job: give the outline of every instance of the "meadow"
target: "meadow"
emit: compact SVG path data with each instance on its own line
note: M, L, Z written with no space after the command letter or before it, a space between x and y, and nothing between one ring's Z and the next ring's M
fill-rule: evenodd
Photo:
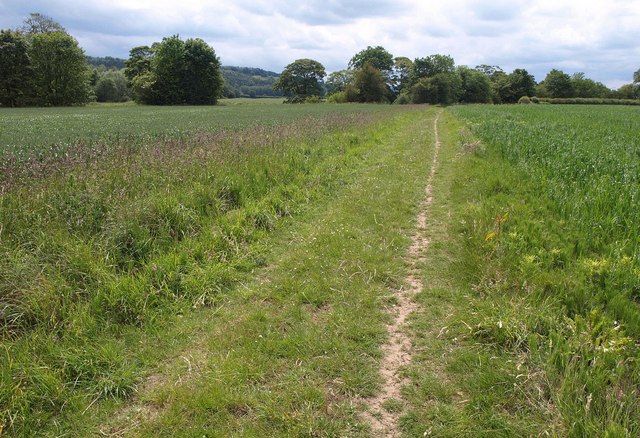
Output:
M411 109L374 106L302 106L268 105L243 107L240 118L227 115L234 108L116 108L112 116L103 116L110 108L74 108L63 110L23 110L3 112L3 119L19 118L24 113L45 115L22 125L2 121L22 133L32 130L44 144L67 137L73 140L63 155L12 162L10 184L0 199L0 312L3 353L0 357L0 427L12 435L59 434L61 430L73 431L83 420L80 414L99 403L130 399L145 373L169 353L148 340L164 329L167 343L174 339L170 322L201 309L217 309L225 294L266 263L271 233L302 214L344 184L363 161L363 155L377 144L376 133L384 128L382 121L395 127ZM86 129L104 133L128 119L137 131L134 143L96 137L77 137L83 114L93 120ZM190 136L165 134L185 129L181 121L193 120L198 113L202 129ZM20 145L36 150L42 144L21 141ZM235 129L220 130L225 124Z
M371 436L371 428L362 418L363 400L380 390L379 363L395 292L403 287L409 269L405 259L433 157L434 117L440 113L441 148L426 231L431 246L418 267L426 288L415 298L421 309L408 319L414 347L411 365L400 371L407 380L401 398L385 408L401 412L400 429L406 436L637 436L640 432L640 350L640 205L640 132L638 107L533 105L428 107L418 106L242 103L217 107L149 107L132 105L0 110L0 306L0 433L16 436Z

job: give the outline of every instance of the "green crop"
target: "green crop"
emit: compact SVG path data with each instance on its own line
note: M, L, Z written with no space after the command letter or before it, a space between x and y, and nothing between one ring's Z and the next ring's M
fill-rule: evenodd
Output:
M559 413L561 425L549 423L550 430L571 436L636 436L640 431L639 367L640 307L640 110L636 107L588 106L469 106L452 108L452 113L467 122L462 137L462 148L476 155L468 166L464 190L469 201L457 231L465 237L467 266L475 266L469 275L476 295L473 316L470 320L474 340L502 357L505 351L512 352L511 363L519 363L514 385L552 417Z

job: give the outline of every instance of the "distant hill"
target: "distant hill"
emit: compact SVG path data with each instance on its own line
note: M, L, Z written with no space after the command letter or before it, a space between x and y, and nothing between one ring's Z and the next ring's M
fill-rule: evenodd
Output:
M268 97L281 96L282 93L273 91L273 85L280 74L258 68L230 66L222 66L221 71L225 81L224 96L229 98L240 97ZM112 57L108 56L104 57L99 57L87 56L87 62L94 67L98 67L103 66L109 69L113 68L120 69L124 68L125 59Z
M109 69L113 68L120 69L124 68L125 59L110 57L111 56L101 57L86 56L88 63L94 67L98 67L103 66Z
M225 89L224 93L225 97L268 97L281 96L281 92L275 92L272 87L279 75L278 73L267 71L259 68L228 66L224 66L221 68L225 83Z

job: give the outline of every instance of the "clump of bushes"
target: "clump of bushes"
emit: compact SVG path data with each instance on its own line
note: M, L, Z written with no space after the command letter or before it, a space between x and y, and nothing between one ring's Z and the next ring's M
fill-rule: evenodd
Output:
M597 105L640 105L640 99L624 99L602 98L539 98L539 103L560 104L574 104Z
M312 103L314 104L323 102L322 98L320 96L314 95L315 96L310 96L305 99L304 102L307 103Z
M345 91L341 91L332 94L327 97L327 102L332 103L347 103L348 101L348 97L346 92Z

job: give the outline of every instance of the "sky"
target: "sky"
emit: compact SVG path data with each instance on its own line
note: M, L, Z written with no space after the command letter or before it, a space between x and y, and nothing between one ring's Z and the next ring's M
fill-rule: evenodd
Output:
M130 48L150 44L177 33L182 39L200 37L212 46L224 65L249 66L279 72L296 59L309 58L322 62L328 72L344 69L353 55L369 46L382 46L394 56L405 56L412 59L438 53L452 56L458 65L475 66L481 64L497 65L507 72L523 67L541 81L552 68L560 69L567 73L584 72L586 76L614 88L632 81L633 72L640 69L640 0L367 0L213 0L0 0L0 29L17 28L32 11L47 15L61 24L75 37L88 55L127 58Z

